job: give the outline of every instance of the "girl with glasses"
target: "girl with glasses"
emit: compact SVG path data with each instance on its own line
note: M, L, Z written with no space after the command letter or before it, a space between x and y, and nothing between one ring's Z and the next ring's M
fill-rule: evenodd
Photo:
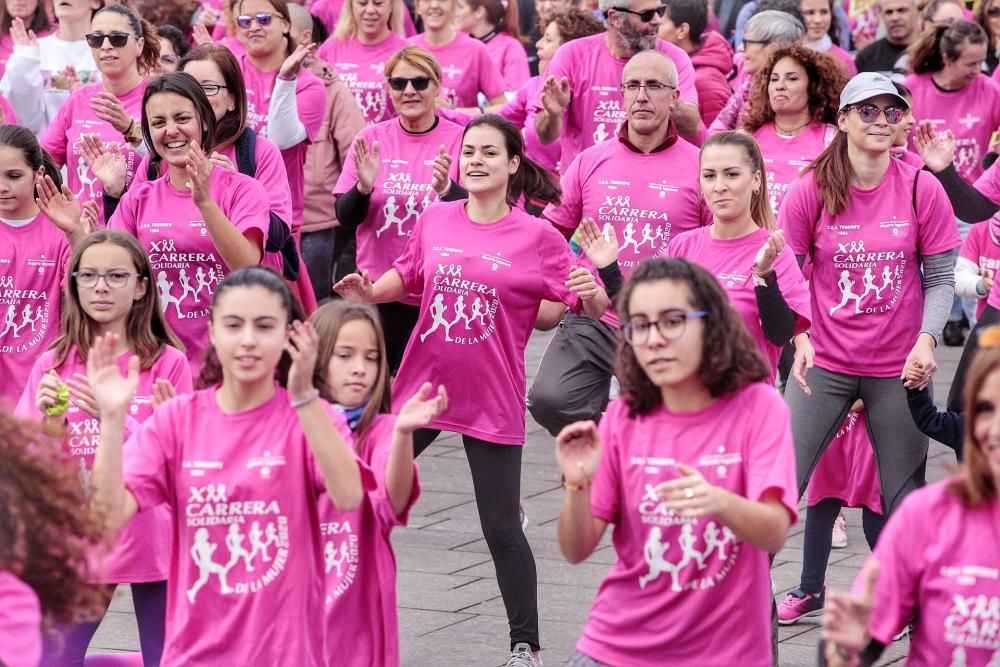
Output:
M524 191L544 201L559 201L559 183L548 171L524 156L523 139L515 125L491 113L472 122L463 135L459 170L469 199L435 205L421 214L401 255L377 281L366 272L345 277L335 289L348 300L376 303L395 302L411 294L420 294L419 319L392 388L401 401L417 393L426 380L445 386L450 397L447 411L413 436L417 456L444 430L461 433L472 474L480 522L495 565L510 629L510 654L506 664L512 667L535 667L540 649L535 561L519 518L521 455L525 434L525 349L542 302L555 301L596 320L607 309L608 297L588 270L576 267L576 258L563 238L552 226L528 215L514 205Z
M374 282L389 271L402 253L419 217L430 204L442 198L455 199L463 196L464 190L458 187L457 165L452 165L452 156L460 152L463 128L440 116L436 110L436 102L441 90L441 70L433 55L420 47L407 46L387 60L383 71L389 95L397 117L369 126L359 133L344 162L342 174L333 190L341 233L354 231L357 243L356 266ZM393 375L398 370L405 348L419 316L419 294L402 294L399 299L378 304L386 336L388 364Z
M103 187L82 154L85 135L95 135L108 146L116 145L125 158L127 180L131 179L138 163L147 150L143 143L139 120L146 76L155 74L159 65L159 41L154 28L125 5L111 5L99 11L93 18L87 40L101 76L101 82L87 85L73 92L40 137L41 144L53 157L58 165L66 167L68 186L81 203L95 201L100 204Z
M124 371L133 353L140 360L139 386L129 410L126 433L134 432L152 413L154 408L177 393L186 393L192 390L191 372L180 344L167 325L160 308L149 259L134 237L123 233L100 231L87 236L75 249L68 267L71 278L66 289L61 334L33 365L16 410L19 415L36 420L61 441L68 468L78 476L86 496L90 494L90 481L99 438L99 413L87 378L86 359L96 338L109 332L116 334L121 346L114 351L118 367ZM144 664L158 664L163 649L169 545L169 513L163 505L139 513L118 531L112 549L95 550L93 556L95 583L108 584L101 612L80 622L60 625L44 639L43 664L81 664L117 584L130 583ZM68 406L64 400L67 390L72 400Z
M617 361L623 396L610 404L599 425L587 421L568 425L556 439L556 456L566 489L559 519L559 544L568 562L581 563L593 553L610 525L617 559L600 587L569 667L596 667L610 665L695 665L711 654L716 664L772 666L771 648L769 555L779 551L796 516L795 467L788 408L767 380L771 370L713 274L681 258L651 258L642 262L623 287L617 306L624 323Z
M793 378L786 386L796 447L799 493L803 492L820 458L857 398L864 402L867 429L876 455L884 513L889 516L908 493L923 483L928 441L910 419L904 387L925 388L936 370L934 350L948 314L955 289L951 251L960 244L951 207L940 184L901 160L890 158L894 125L902 121L909 106L886 76L863 72L852 79L841 94L837 137L789 188L778 221L800 263L810 259L813 325L809 335L797 336ZM913 371L904 385L900 382L909 368Z
M91 25L92 16L101 4L93 0L65 0L55 4L54 13L58 21L58 30L53 34L40 37L28 28L22 19L14 18L10 33L15 46L0 83L0 93L12 101L12 105L24 125L38 134L42 133L68 99L76 86L94 82L97 78L97 67L86 37Z

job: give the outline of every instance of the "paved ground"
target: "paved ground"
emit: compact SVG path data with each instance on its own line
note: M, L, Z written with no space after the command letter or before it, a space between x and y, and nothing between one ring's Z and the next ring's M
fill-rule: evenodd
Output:
M499 665L504 661L507 644L507 623L491 560L478 523L470 477L459 438L443 436L419 459L423 492L411 515L410 527L394 532L394 544L399 567L398 586L401 644L404 665ZM543 652L542 657L549 667L562 665L575 645L599 582L616 557L607 540L586 563L572 567L562 559L556 539L556 522L562 498L553 457L552 438L533 422L529 421L521 488L530 523L527 533L536 558ZM127 587L122 587L92 645L94 651L138 650L137 634ZM859 512L847 511L850 539L849 548L833 551L827 576L830 587L848 587L869 551L862 534ZM783 667L814 665L819 626L813 621L781 628L780 663ZM802 554L802 524L794 526L784 549L776 557L773 573L775 587L780 597L798 584ZM960 350L943 347L937 358L941 368L935 379L935 391L940 400L946 395ZM952 452L932 442L929 478L938 479L945 475L944 466L955 462ZM548 336L536 333L526 355L530 383ZM908 645L905 639L889 649L880 664L901 664Z

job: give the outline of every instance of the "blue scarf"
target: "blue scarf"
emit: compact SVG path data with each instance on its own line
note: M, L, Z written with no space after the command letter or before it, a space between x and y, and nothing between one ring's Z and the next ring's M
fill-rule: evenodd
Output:
M355 408L348 408L339 404L335 405L336 409L341 412L345 418L352 432L356 432L359 426L363 414L367 406L367 400L363 403Z

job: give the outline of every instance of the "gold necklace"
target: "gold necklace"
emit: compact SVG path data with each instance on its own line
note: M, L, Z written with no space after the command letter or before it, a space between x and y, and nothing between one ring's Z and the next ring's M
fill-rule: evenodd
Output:
M774 122L775 129L778 133L787 136L793 136L806 127L812 123L812 119L810 117L805 123L801 125L790 130L786 130L781 128L776 118Z

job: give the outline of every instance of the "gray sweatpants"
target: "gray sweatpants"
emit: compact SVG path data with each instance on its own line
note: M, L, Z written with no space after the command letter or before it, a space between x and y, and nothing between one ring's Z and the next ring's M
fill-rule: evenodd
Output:
M797 478L800 497L805 491L809 480L821 456L840 428L852 404L859 398L864 402L866 425L872 443L879 475L884 516L888 516L909 492L925 484L925 474L928 440L916 427L910 414L902 381L897 378L875 378L847 375L815 367L808 372L807 381L813 395L807 396L793 379L786 384L785 396L790 408L797 465Z
M567 313L545 351L527 398L527 406L534 419L555 437L566 425L582 420L598 420L607 406L617 338L615 331L607 325L593 318Z

